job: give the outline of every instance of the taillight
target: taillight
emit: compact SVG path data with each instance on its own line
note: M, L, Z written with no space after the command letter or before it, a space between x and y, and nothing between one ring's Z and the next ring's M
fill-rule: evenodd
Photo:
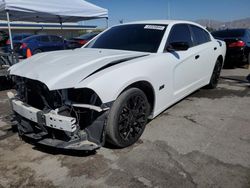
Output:
M79 42L78 40L79 44L83 45L87 43L87 41L85 40L79 40Z
M244 47L245 46L245 42L241 41L238 41L236 42L231 43L227 46L230 47Z
M22 43L20 47L20 49L24 49L27 48L27 44L26 43Z
M10 45L10 41L9 38L6 42L6 45Z

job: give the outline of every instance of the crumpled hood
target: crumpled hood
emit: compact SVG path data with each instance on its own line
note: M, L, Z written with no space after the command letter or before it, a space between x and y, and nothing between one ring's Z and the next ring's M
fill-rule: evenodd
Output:
M80 48L82 49L59 51L53 52L43 53L36 55L13 66L9 68L10 75L14 75L31 79L39 81L47 85L47 87L51 90L61 89L66 88L73 88L77 84L96 71L108 66L108 65L118 61L124 61L135 58L143 56L148 54L148 53L117 50L98 49L88 48Z

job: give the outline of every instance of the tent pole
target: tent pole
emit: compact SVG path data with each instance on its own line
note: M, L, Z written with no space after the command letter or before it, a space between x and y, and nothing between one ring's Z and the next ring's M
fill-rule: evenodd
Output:
M59 21L61 28L61 33L63 37L63 30L62 19L59 15Z
M109 21L107 16L106 18L106 28L110 27L109 26Z
M12 35L10 24L9 10L8 12L8 10L6 11L7 21L9 34L9 38L11 46L11 50L13 51L14 50L13 46Z
M63 30L62 20L60 16L59 18L59 22L61 27L61 30Z

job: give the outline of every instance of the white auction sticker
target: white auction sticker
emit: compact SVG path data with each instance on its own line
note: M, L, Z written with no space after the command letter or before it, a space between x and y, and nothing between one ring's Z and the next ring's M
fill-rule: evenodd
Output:
M160 30L164 30L165 28L165 26L153 25L147 25L143 28L146 29Z

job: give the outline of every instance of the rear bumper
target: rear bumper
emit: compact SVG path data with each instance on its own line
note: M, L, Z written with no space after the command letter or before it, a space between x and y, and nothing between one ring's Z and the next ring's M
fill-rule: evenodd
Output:
M247 60L247 58L248 54L246 53L244 48L238 48L234 49L228 49L226 55L227 60L230 61L234 61L243 62Z
M73 150L92 151L98 149L103 145L104 141L103 134L106 117L108 113L103 113L95 122L84 130L80 130L75 118L63 116L56 113L55 111L45 112L30 106L15 98L13 94L8 94L14 115L16 121L19 134L21 137L28 138L31 142L35 144L39 144L56 148L63 149Z

